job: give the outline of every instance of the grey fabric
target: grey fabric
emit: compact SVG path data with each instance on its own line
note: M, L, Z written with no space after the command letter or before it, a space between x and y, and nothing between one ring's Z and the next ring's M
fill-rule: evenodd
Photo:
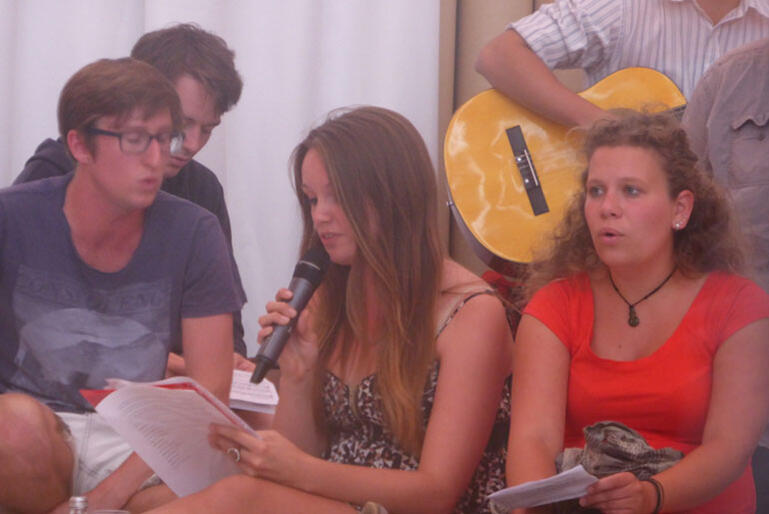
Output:
M683 453L668 447L660 449L653 449L638 432L621 423L612 421L603 421L583 428L586 444L585 448L566 448L556 459L557 472L561 472L581 464L587 472L600 478L613 474L626 471L631 472L642 481L671 467L683 457ZM577 499L553 503L553 514L600 514L599 510L580 507Z
M769 193L769 161L766 157L769 150L769 79L769 38L745 46L721 59L709 69L698 85L684 114L683 123L689 136L692 148L697 154L704 169L712 174L716 181L729 191L742 233L746 235L750 243L755 271L754 278L765 291L769 292L769 204L766 200ZM769 447L769 430L763 443Z
M600 478L616 473L628 471L640 479L644 480L671 467L683 457L683 453L672 448L653 449L638 432L621 423L612 421L602 421L584 428L586 444L585 448L567 448L555 459L558 472L564 471L581 464L587 472Z
M621 423L612 421L602 421L583 428L586 443L585 448L567 448L556 457L556 467L558 474L581 464L588 473L600 478L620 472L630 472L640 479L644 480L671 467L683 457L683 453L672 448L655 449L649 445L641 434ZM579 507L578 498L552 504L553 514L601 514L598 510ZM491 503L493 514L503 514L499 507Z

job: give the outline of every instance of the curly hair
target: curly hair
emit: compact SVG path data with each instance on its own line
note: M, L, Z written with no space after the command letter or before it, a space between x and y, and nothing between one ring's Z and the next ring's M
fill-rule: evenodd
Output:
M746 263L743 243L733 228L734 219L729 201L721 188L697 166L697 157L691 149L685 132L678 121L669 113L651 114L625 110L615 110L611 119L600 120L588 130L584 141L583 150L588 162L597 149L603 147L631 146L652 150L658 157L666 176L670 196L673 200L681 192L687 190L693 192L694 204L687 225L682 229L673 232L673 257L677 269L687 276L695 276L712 271L743 272ZM563 220L553 233L550 243L536 258L529 271L526 286L526 298L530 298L534 292L552 280L569 276L582 271L591 271L604 266L596 253L584 215L585 187L588 170L582 173L581 187L569 206Z

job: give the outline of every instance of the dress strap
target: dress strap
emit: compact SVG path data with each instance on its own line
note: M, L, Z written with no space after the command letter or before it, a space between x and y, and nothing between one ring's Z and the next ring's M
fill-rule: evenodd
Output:
M435 337L438 338L443 331L448 325L454 317L465 304L470 300L475 297L488 294L491 295L496 296L496 292L490 289L479 291L470 294L460 299L457 303L453 308L449 314L440 325L438 329Z

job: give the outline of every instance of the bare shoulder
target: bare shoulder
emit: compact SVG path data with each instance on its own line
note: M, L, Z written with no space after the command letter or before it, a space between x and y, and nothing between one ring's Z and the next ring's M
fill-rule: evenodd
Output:
M451 259L446 258L443 262L441 280L441 294L461 293L464 292L469 293L486 289L490 289L490 287L485 281L469 270Z
M490 285L465 268L447 258L444 262L442 287L438 303L438 314L437 318L441 332L437 342L438 353L443 354L452 347L470 347L467 342L471 340L478 344L506 347L513 342L502 303L495 295L483 294L467 299L475 293L492 290Z
M461 310L465 310L466 306L462 304L472 294L493 290L491 286L471 271L450 259L444 259L439 297L437 304L437 318L439 322L443 322L453 315L455 310L461 306ZM493 295L478 295L479 297L467 303L491 305L501 302Z

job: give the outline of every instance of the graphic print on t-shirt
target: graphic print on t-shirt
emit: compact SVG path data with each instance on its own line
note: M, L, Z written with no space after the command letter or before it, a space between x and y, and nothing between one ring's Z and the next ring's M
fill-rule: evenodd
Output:
M13 297L14 314L19 332L19 346L15 361L18 371L11 381L54 408L69 410L90 409L78 392L81 388L101 388L105 386L105 379L115 377L135 381L148 381L160 379L164 373L170 334L170 279L161 279L153 282L133 283L109 289L88 288L85 284L62 275L20 266Z

